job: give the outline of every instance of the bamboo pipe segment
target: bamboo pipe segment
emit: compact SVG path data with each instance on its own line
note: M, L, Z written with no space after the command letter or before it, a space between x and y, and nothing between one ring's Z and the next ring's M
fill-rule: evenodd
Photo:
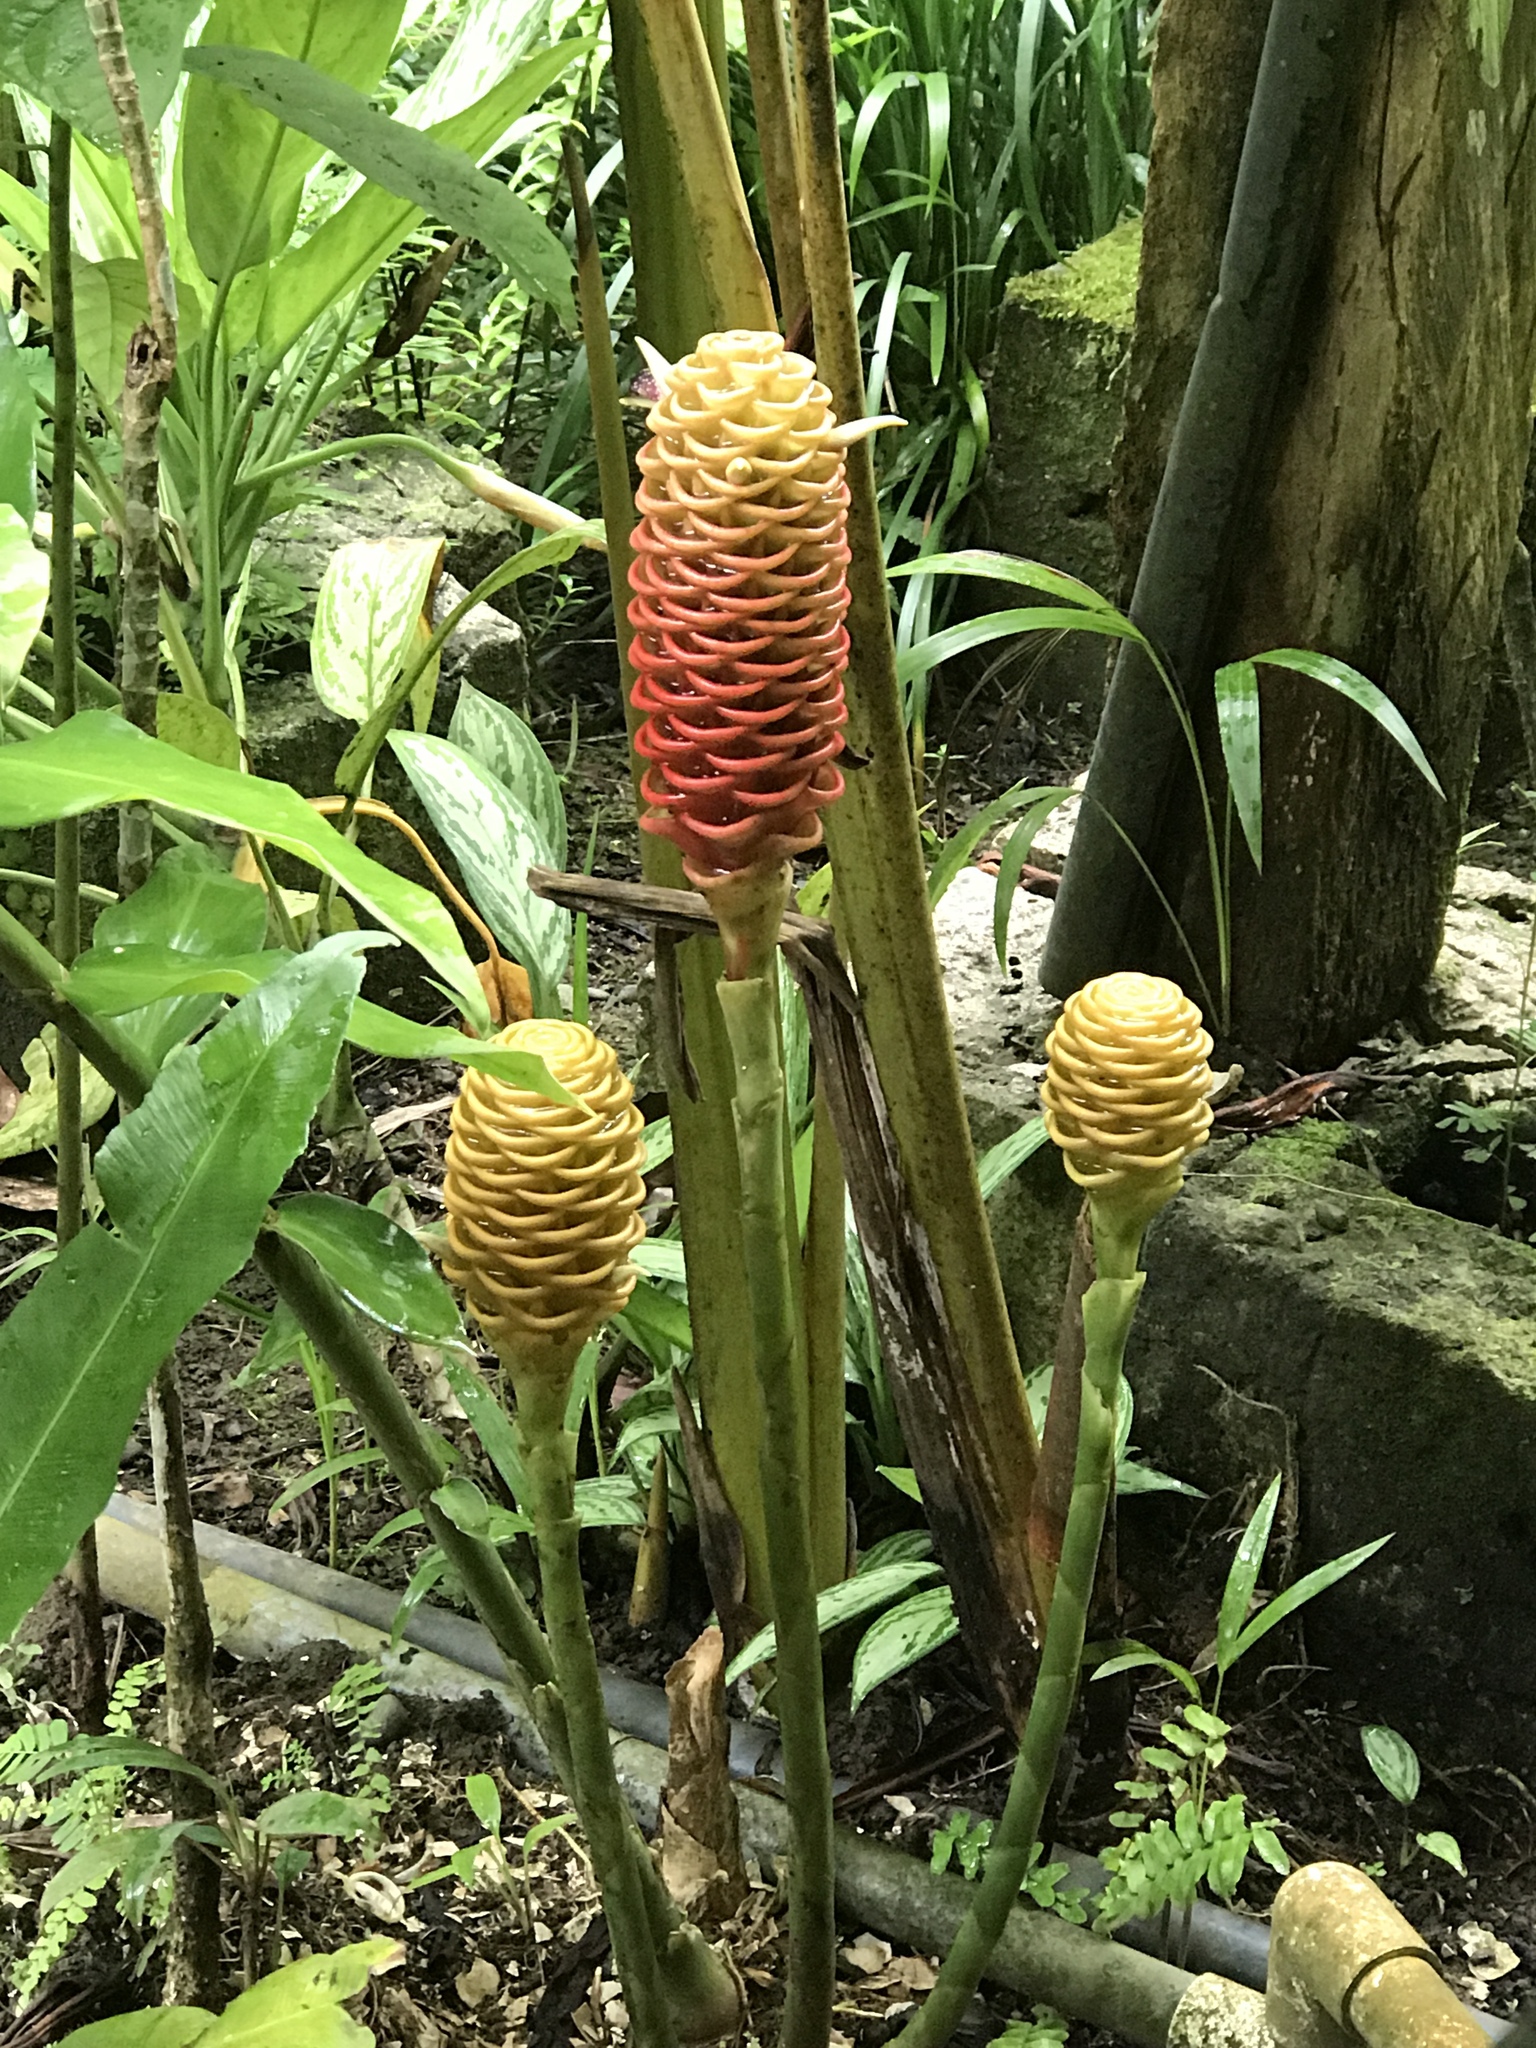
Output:
M544 1377L564 1377L586 1337L626 1303L636 1278L627 1256L643 1234L643 1120L613 1050L583 1025L549 1018L514 1023L492 1042L537 1054L575 1100L563 1104L468 1069L452 1114L444 1189L450 1251L443 1264L509 1367Z

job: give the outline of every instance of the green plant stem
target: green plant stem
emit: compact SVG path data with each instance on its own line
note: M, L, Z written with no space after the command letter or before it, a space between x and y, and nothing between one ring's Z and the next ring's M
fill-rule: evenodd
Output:
M575 1439L564 1426L565 1386L536 1375L517 1374L516 1426L529 1486L546 1626L569 1736L573 1791L600 1884L636 2048L674 2048L678 2038L667 1999L630 1816L617 1781L596 1656L588 1622L579 1561L579 1526L575 1506Z
M801 1307L808 1408L808 1475L813 1556L818 1591L845 1578L848 1568L846 1333L846 1177L832 1117L822 1088L818 1083L814 1100L809 1203L801 1265Z
M93 704L113 708L119 707L121 700L120 693L114 683L96 673L76 652L73 664L77 695L82 695ZM39 633L33 642L34 649L50 666L56 676L55 641L48 633ZM57 294L55 292L54 319L58 320ZM55 484L53 500L57 503L57 488ZM55 416L55 437L58 430ZM74 479L71 475L71 496Z
M752 1319L751 1342L766 1421L761 1452L768 1555L778 1645L776 1694L791 1826L788 1975L780 2048L824 2048L830 2031L835 1978L834 1859L832 1801L807 1480L808 1423L792 1276L782 1154L785 1093L770 951L766 972L720 983L718 993L736 1067L735 1121L740 1162L744 1252Z
M1094 1219L1099 1277L1083 1296L1085 1348L1082 1399L1073 1489L1036 1685L1002 1817L989 1845L982 1884L923 2007L898 2035L893 2048L943 2048L962 2019L1018 1897L1033 1849L1078 1685L1085 1630L1114 1472L1116 1420L1124 1348L1144 1279L1135 1269L1143 1225L1128 1227L1096 1205Z
M787 328L809 304L801 242L799 185L782 0L743 0L743 15L752 85L752 94L768 207L781 323Z
M911 1444L920 1484L926 1457L959 1458L986 1542L976 1556L952 1560L963 1623L1011 1716L1022 1720L1023 1701L1006 1675L1026 1665L1034 1595L1028 1569L1027 1510L1038 1454L976 1171L934 939L895 660L872 456L868 438L848 449L851 661L847 679L850 744L865 761L827 815L827 836L836 876L838 930L849 951L914 1220L928 1241L954 1343L972 1384L953 1395L951 1412L984 1416L985 1430L932 1431L932 1444ZM818 368L841 420L863 416L864 378L850 258L827 0L792 0L791 16L800 123L803 248L815 322ZM925 1379L908 1388L909 1404L936 1405Z
M298 452L240 475L231 487L232 500L254 490L265 488L287 476L353 456L391 448L430 461L463 484L466 470L476 467L422 437L396 432L383 432L338 440ZM537 528L552 532L585 524L580 516L549 500L498 477L497 486L505 491L508 503L503 507Z

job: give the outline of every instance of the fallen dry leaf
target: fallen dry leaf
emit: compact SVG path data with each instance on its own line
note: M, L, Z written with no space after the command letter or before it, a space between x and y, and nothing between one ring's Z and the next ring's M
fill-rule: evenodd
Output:
M228 1471L213 1475L197 1483L193 1490L196 1494L206 1496L225 1509L234 1509L249 1504L255 1496L249 1474L243 1471Z
M455 1989L462 2002L471 2009L481 2004L499 1988L500 1976L496 1966L484 1957L478 1957L467 1969L455 1978Z
M425 1102L398 1106L382 1113L371 1121L374 1134L381 1139L413 1122L423 1120L442 1111L451 1110L456 1100L456 1095L449 1094Z
M405 1895L394 1881L381 1872L362 1870L349 1873L342 1878L343 1889L374 1918L385 1924L398 1924L404 1920L406 1912Z
M892 1957L891 1944L870 1933L866 1933L839 1951L842 1960L859 1973L869 1975L885 1969Z
M57 1209L57 1191L55 1183L18 1177L0 1176L0 1207L31 1213L46 1213ZM0 1119L0 1124L7 1120L12 1111L8 1108ZM0 1082L6 1078L0 1073Z

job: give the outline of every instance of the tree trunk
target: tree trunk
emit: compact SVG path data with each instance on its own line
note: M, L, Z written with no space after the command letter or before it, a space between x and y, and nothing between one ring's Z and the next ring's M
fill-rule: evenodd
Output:
M1316 685L1274 671L1264 687L1265 874L1239 856L1234 897L1235 1034L1303 1066L1328 1062L1412 1003L1438 952L1522 490L1536 349L1536 148L1531 135L1536 69L1536 9L1515 10L1498 90L1486 85L1468 40L1466 0L1411 0L1393 11L1381 41L1370 101L1348 154L1310 333L1304 334L1273 430L1266 491L1238 560L1221 647L1226 657L1283 645L1317 648L1349 660L1385 689L1412 724L1448 794L1439 803L1396 747L1354 708Z
M1217 286L1223 243L1269 10L1269 0L1165 0L1158 24L1151 92L1155 124L1149 166L1134 332L1126 383L1124 425L1116 448L1110 514L1119 558L1121 603L1132 589L1182 399L1206 315Z
M1536 144L1531 134L1536 71L1536 8L1515 9L1495 87L1487 54L1469 42L1467 0L1398 0L1378 32L1358 116L1347 135L1316 261L1230 563L1210 665L1273 647L1306 647L1350 661L1384 689L1411 723L1447 791L1441 804L1398 750L1359 710L1301 677L1270 670L1263 683L1264 875L1234 846L1233 1038L1298 1066L1326 1064L1413 1003L1438 951L1523 483L1536 342ZM1173 806L1153 863L1203 957L1211 957L1209 888L1191 800ZM1165 924L1148 916L1127 962L1182 970ZM1202 113L1207 82L1192 74L1179 83ZM1146 274L1163 262L1149 216ZM1206 723L1210 724L1208 683L1192 691ZM1228 0L1185 0L1221 15Z

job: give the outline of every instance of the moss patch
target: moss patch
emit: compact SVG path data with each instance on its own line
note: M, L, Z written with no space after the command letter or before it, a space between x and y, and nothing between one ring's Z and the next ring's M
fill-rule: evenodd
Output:
M1140 259L1142 221L1132 217L1098 240L1077 250L1060 264L1015 278L1008 287L1008 296L1048 317L1081 319L1127 334L1133 328Z

